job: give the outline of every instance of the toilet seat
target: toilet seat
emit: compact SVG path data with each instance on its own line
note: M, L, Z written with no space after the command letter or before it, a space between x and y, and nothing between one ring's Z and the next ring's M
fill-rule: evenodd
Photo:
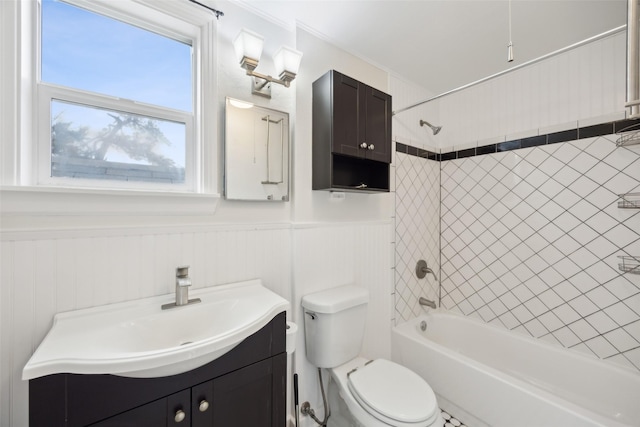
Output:
M412 371L393 362L383 359L376 359L348 374L348 387L356 401L372 416L390 425L423 425L434 418L434 414L440 413L437 406L435 395L430 387L422 378Z

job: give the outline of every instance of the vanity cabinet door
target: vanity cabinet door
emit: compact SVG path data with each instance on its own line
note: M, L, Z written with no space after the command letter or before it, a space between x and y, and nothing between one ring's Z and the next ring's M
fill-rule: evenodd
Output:
M93 427L178 427L191 425L190 414L190 400L191 394L190 390L185 390L144 405L91 425Z
M210 427L214 426L214 407L213 403L214 399L214 380L192 387L192 400L191 404L192 422L193 427Z
M283 375L286 371L286 352L267 360L262 361L223 376L213 381L213 426L218 427L230 426L279 427L285 425L285 400L286 392ZM205 425L194 424L194 427L205 427Z

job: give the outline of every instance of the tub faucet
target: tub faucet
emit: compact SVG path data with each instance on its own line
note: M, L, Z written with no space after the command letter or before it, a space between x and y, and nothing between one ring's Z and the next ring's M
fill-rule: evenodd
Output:
M171 303L162 305L162 310L190 304L201 302L199 298L189 300L188 293L189 288L192 284L191 280L189 276L189 266L183 266L176 268L176 288L175 286L176 298L175 303Z
M420 297L419 300L419 304L423 306L426 306L436 309L437 307L435 302L431 300L429 300L423 297Z
M420 279L421 279L425 277L427 273L429 273L433 275L436 281L438 281L438 279L435 273L432 269L428 267L427 263L423 260L419 260L416 265L416 270L415 268L416 276Z

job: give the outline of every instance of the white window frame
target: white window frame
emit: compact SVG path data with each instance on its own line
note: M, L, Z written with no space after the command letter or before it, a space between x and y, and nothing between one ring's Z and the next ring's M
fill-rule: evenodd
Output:
M41 214L66 212L70 214L104 212L99 203L83 207L83 203L66 204L67 208L55 205L55 198L41 194L66 193L61 199L87 194L94 202L103 193L106 204L121 203L118 213L145 213L140 204L148 207L148 213L173 215L182 209L169 208L165 213L163 207L171 205L170 198L179 197L184 213L196 215L213 212L218 199L217 143L217 129L216 120L204 120L205 117L217 117L216 72L216 18L203 9L189 1L127 0L64 0L69 3L155 32L192 45L194 73L196 77L193 83L193 114L59 86L39 81L40 57L40 9L40 0L24 0L17 2L3 2L0 23L5 24L1 35L11 35L9 42L0 45L0 55L15 59L2 69L0 88L2 110L16 113L0 116L2 145L0 153L3 170L0 176L2 205L2 214L36 213ZM50 111L52 99L114 110L185 123L187 128L187 162L185 166L185 184L164 186L156 183L130 182L123 186L117 181L99 182L74 178L50 179L51 156L50 143L51 122ZM203 199L208 199L211 203L203 203Z
M193 130L194 126L194 114L152 106L121 98L112 98L82 91L53 85L41 82L38 86L38 102L39 116L49 120L39 120L38 142L38 184L49 186L124 189L135 189L157 191L195 192L195 182L194 171L195 167L196 143ZM99 180L65 177L51 177L51 170L51 103L56 100L80 105L92 108L100 108L181 123L185 124L185 182L181 184L165 184L152 182L134 181Z

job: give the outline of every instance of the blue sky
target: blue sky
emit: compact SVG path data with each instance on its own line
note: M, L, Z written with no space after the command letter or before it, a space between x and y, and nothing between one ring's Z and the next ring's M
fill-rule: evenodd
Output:
M119 21L101 16L59 1L42 0L42 80L48 82L191 112L192 108L191 67L191 46Z
M192 91L192 71L191 46L140 28L54 0L42 0L42 60L41 79L46 82L189 112L193 112ZM72 122L74 127L89 126L95 135L112 121L105 110L59 102L52 102L52 120L62 112L62 120ZM183 124L156 119L156 124L171 142L171 146L158 145L156 152L174 160L178 166L184 167L185 157L185 128ZM116 151L109 153L108 160L131 163L146 163L131 159L124 153Z

